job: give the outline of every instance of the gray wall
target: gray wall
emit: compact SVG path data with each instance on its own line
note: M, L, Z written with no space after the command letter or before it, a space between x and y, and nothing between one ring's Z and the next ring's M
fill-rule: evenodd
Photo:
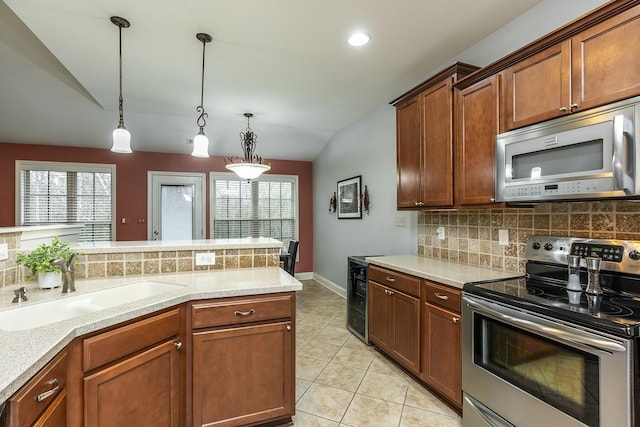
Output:
M383 105L336 133L314 162L313 171L314 214L314 272L317 280L343 293L346 288L346 260L348 255L387 254L415 254L417 250L417 213L397 213L396 207L395 110L390 105ZM408 86L407 90L457 60L483 66L488 64L527 44L604 3L602 0L544 0L536 6L438 68L425 73L424 78ZM361 174L363 185L368 185L371 201L371 213L360 220L337 220L336 215L328 213L329 200L336 187L337 181L352 177ZM396 226L397 215L404 216L407 223L405 227Z

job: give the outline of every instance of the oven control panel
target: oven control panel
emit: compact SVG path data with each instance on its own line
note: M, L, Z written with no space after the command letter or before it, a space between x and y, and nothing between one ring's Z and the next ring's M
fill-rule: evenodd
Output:
M604 261L617 262L623 262L624 246L586 243L573 243L571 246L571 254L583 257L597 257Z
M624 272L632 274L640 274L640 241L631 241L596 239L533 235L528 240L525 256L528 261L536 261L556 264L567 265L567 255L571 254L581 256L581 266L586 268L586 257L599 257L602 261L601 270Z

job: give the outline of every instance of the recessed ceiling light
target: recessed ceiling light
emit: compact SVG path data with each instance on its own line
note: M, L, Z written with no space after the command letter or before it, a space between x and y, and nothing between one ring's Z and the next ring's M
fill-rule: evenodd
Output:
M368 44L372 37L368 34L363 32L356 32L358 33L353 33L348 39L348 43L353 46L358 47Z

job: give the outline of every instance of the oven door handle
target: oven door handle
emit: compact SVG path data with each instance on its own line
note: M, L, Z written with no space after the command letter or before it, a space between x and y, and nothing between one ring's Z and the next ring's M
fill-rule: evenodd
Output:
M487 303L480 303L475 298L473 302L466 301L468 306L476 310L503 320L508 323L520 326L527 330L554 338L564 340L576 344L587 346L591 348L609 353L627 351L623 345L611 340L600 339L577 332L544 325L538 323L530 320L519 318L503 312L499 307L492 303L490 308Z

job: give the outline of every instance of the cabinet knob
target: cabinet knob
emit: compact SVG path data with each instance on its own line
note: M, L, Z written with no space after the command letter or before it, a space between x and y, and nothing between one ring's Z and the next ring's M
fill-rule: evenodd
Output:
M291 325L289 324L286 325L286 330L289 331L293 330L292 329Z
M414 203L416 207L420 207L424 206L424 203L421 201L416 202Z
M182 342L178 341L179 342L175 342L174 345L177 350L180 350L182 348L183 344Z
M559 108L559 111L562 112L567 112L567 107L566 107L563 106Z
M571 110L579 108L579 104L575 103L574 103L570 105Z
M386 281L392 283L393 283L397 280L394 278L390 277L386 277Z
M490 202L493 203L497 202L496 201L496 199L494 198L490 198Z
M459 317L452 317L452 320L454 324L457 324L460 319Z

